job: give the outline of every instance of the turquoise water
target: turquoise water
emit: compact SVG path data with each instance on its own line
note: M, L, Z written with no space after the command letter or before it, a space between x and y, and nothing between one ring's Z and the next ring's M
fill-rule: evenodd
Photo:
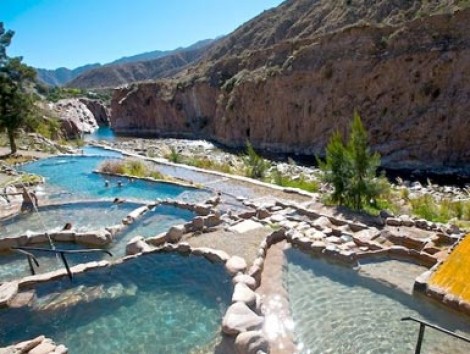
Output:
M294 330L302 353L367 354L395 354L413 353L418 333L419 324L399 321L403 317L410 316L423 319L454 331L463 333L470 337L470 319L451 314L431 303L384 286L373 280L362 277L353 270L313 259L297 250L289 249L286 253L288 263L284 273L293 318L295 326ZM462 354L470 352L470 344L462 342L432 330L426 330L422 353L443 353Z
M208 198L209 192L203 190L191 189L175 185L164 183L158 183L139 180L131 180L127 178L103 176L92 172L104 161L108 158L97 156L58 156L41 160L24 165L21 169L26 172L33 173L46 177L46 191L55 191L59 190L69 194L69 198L113 198L117 197L124 198L133 198L145 200L153 200L157 198L167 198L194 201L200 201ZM104 186L107 179L110 183L109 187ZM67 196L60 193L59 197L63 198ZM122 187L118 187L118 182L122 182Z
M114 253L115 252L121 253L125 250L125 246L133 237L138 236L142 236L145 238L152 237L168 230L173 225L183 224L192 220L196 215L194 212L177 208L172 206L160 205L146 213L134 223L130 225L120 234L116 235L116 242L124 245L124 246L119 249L110 250Z
M29 232L36 232L43 233L47 231L58 231L62 230L66 223L71 223L74 231L81 232L89 231L120 224L122 219L126 216L133 210L141 206L141 204L131 203L114 204L111 202L81 202L75 203L39 207L39 214L35 212L31 212L23 213L7 219L0 220L0 234L2 237L7 236L16 236L23 235Z
M209 352L208 346L218 338L221 319L230 301L232 288L231 281L222 266L213 264L200 257L185 257L173 254L152 254L106 269L87 273L76 277L73 282L67 280L47 284L37 287L37 296L32 307L28 308L2 310L0 318L0 347L43 334L59 343L65 343L72 353L100 354L113 353L189 353L197 348L207 348L202 352Z
M111 141L116 139L116 136L113 130L109 127L100 127L91 134L88 134L84 135L85 141L96 140L107 140Z
M87 145L80 149L81 150L82 150L84 155L94 155L105 156L121 158L123 155L119 152L102 148L89 145Z
M31 275L31 273L26 256L21 254L8 252L0 255L0 282L9 281ZM64 268L64 264L54 254L42 252L35 252L31 251L37 259L39 263L39 267L35 267L36 274L44 273ZM96 261L104 259L110 259L110 257L101 253L91 253L89 254L71 254L66 256L70 266L71 266L92 261ZM55 243L55 247L58 249L83 249L86 247L71 243ZM46 244L33 245L40 248L50 248L50 245Z

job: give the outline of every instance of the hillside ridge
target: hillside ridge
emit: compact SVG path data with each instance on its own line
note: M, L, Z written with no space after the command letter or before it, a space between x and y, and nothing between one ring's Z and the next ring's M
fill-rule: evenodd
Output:
M394 1L395 8L386 1L351 0L351 5L333 5L328 1L288 0L275 9L266 12L241 27L210 48L197 64L187 66L171 78L154 82L135 84L115 91L112 103L112 125L117 132L208 138L229 146L240 147L248 140L257 148L278 152L314 155L322 153L331 133L338 128L345 134L354 109L360 112L369 131L373 147L383 155L383 165L393 168L470 169L470 144L462 132L469 128L468 118L470 90L468 75L470 71L470 9L461 9L455 1L436 1L431 4L418 1ZM311 8L338 15L329 21ZM287 17L291 17L289 30L280 31ZM263 23L273 23L267 32L260 32ZM354 16L364 11L367 5L366 19ZM277 34L281 38L271 41Z

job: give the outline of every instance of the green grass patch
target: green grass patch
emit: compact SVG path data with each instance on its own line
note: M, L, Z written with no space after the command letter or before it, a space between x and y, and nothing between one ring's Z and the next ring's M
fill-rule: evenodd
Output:
M447 222L452 219L456 219L462 222L470 221L470 201L466 200L462 201L453 201L449 199L444 199L440 201L436 201L431 195L428 194L411 199L410 202L413 214L430 221L437 222Z
M221 162L214 161L206 157L201 158L195 157L191 157L193 158L184 159L182 160L185 164L203 169L212 170L230 174L231 173L233 173L232 168L229 164Z
M296 179L290 177L282 174L279 170L275 169L271 174L269 182L283 187L291 188L295 188L307 191L313 193L319 191L319 183L313 180L309 180L302 174Z
M170 153L166 155L165 154L165 158L171 162L176 163L183 163L183 157L181 153L174 147L170 147Z

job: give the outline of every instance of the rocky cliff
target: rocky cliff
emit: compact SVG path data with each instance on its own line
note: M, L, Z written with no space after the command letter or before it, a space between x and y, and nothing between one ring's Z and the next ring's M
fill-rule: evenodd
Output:
M85 105L94 117L98 126L103 127L110 127L110 109L102 100L84 98L80 98L79 101Z
M92 112L88 109L87 105L76 99L63 99L55 103L51 103L49 108L59 120L61 123L61 129L66 138L74 138L79 137L84 133L92 133L99 127Z
M209 51L205 60L181 73L175 79L129 86L116 91L113 98L111 124L117 132L138 133L209 138L229 146L241 146L249 139L255 147L278 152L313 154L321 154L332 132L337 129L345 134L355 108L359 111L368 130L373 148L382 154L384 167L425 169L470 168L470 142L468 138L470 103L470 9L461 9L462 1L376 1L358 0L333 2L324 0L291 0L244 25Z

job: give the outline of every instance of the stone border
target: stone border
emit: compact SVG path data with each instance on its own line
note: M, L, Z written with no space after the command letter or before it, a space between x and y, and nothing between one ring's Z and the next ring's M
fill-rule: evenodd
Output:
M121 223L102 228L97 230L93 230L85 232L78 232L65 230L61 231L27 234L17 236L5 237L0 239L0 251L5 251L12 248L49 242L49 236L53 241L60 242L74 242L80 244L95 246L103 246L112 242L116 234L124 229L129 224L149 210L149 206L141 203L136 203L129 201L129 203L140 205L121 220ZM112 201L102 199L98 200L72 201L65 203L51 203L43 205L39 208L57 207L69 205L86 204L96 204L109 202L112 206ZM2 220L9 219L17 216L20 213L16 213Z
M362 223L358 222L351 222L347 220L339 219L327 214L318 213L310 209L302 207L297 204L289 203L278 201L274 204L283 208L283 209L290 208L295 210L301 215L307 216L307 217L316 219L321 217L325 217L334 225L339 226L343 226L347 225L353 230L360 231L364 230L368 228L368 226Z
M171 200L163 200L153 204L139 206L122 219L121 223L95 231L80 233L69 231L18 236L9 238L0 239L0 251L6 251L12 248L49 242L49 236L53 241L60 242L72 242L88 246L95 246L102 247L111 243L117 234L122 231L130 224L139 218L152 208L162 205L166 205L185 210L193 211L196 215L191 221L183 225L172 226L169 231L149 239L155 239L154 243L161 244L158 241L162 234L165 239L178 242L182 236L184 232L195 231L201 231L205 228L210 227L214 227L220 223L220 213L214 211L213 206L215 197L205 202L208 204L193 204ZM29 276L0 284L0 308L7 305L10 300L9 294L16 288L12 284L19 281L20 283ZM135 236L126 246L126 253L129 254L137 253L143 250L147 251L152 249L144 240L142 236ZM53 271L36 275L45 279L50 275L52 280L57 276L61 277L66 270L62 269L57 271ZM80 269L80 265L71 268L72 273ZM88 203L81 201L64 204ZM85 266L85 270L90 269L89 266ZM92 202L99 203L104 201L94 201ZM61 204L51 204L54 205L63 205Z
M402 226L407 227L415 227L423 230L430 231L443 234L451 237L454 235L458 236L463 233L458 226L450 224L437 223L428 221L417 217L411 217L408 215L401 215L397 217L390 216L386 217L384 221L386 225L391 226L398 227Z
M128 200L121 201L139 205L126 216L122 219L120 223L102 228L97 230L91 230L86 232L64 231L37 233L0 238L0 251L5 251L14 247L18 247L49 242L49 236L53 241L60 242L72 242L92 246L103 246L111 243L114 239L115 235L122 231L129 225L138 219L151 209L160 205L172 206L181 209L191 211L198 215L194 219L204 216L208 216L215 213L213 209L214 204L217 203L217 197L213 197L204 203L194 204L171 200L158 200L154 203L149 204L145 203L140 203ZM58 207L67 205L86 204L112 203L114 202L105 198L100 200L90 200L72 201L65 203L52 203L46 204L40 207ZM16 213L1 220L10 219L20 214ZM197 225L198 220L194 221Z
M206 190L205 188L195 185L188 183L176 181L172 181L160 179L156 179L151 177L137 177L130 175L114 173L107 172L103 172L98 170L94 170L93 173L105 176L120 177L128 179L139 180L155 183L164 184L166 184L178 186L190 189L201 190Z
M381 233L378 229L369 227L363 223L351 222L339 219L332 216L319 213L302 207L297 205L277 201L276 206L294 209L300 214L316 220L310 221L304 221L312 226L315 221L322 219L340 228L347 227L354 233L343 233L350 236L352 240L359 247L365 246L370 250L358 252L345 252L337 258L352 258L345 263L354 263L361 259L386 256L391 259L410 261L429 268L435 265L439 261L436 257L424 251L425 244L429 243L429 240L420 240L404 235L395 237L392 234L389 241L395 244L393 246L385 247L371 238L365 237L371 232ZM298 233L293 234L294 242L298 244L299 248L309 249L309 246L319 249L315 251L322 251L320 242L309 245L308 238ZM452 235L448 235L444 233L437 233L439 239L453 244L457 239ZM338 230L327 228L322 232L340 237L342 235L336 234ZM287 216L286 220L299 221L291 217ZM408 245L414 245L417 244L422 247L405 247ZM333 248L325 251L327 253L333 251Z

